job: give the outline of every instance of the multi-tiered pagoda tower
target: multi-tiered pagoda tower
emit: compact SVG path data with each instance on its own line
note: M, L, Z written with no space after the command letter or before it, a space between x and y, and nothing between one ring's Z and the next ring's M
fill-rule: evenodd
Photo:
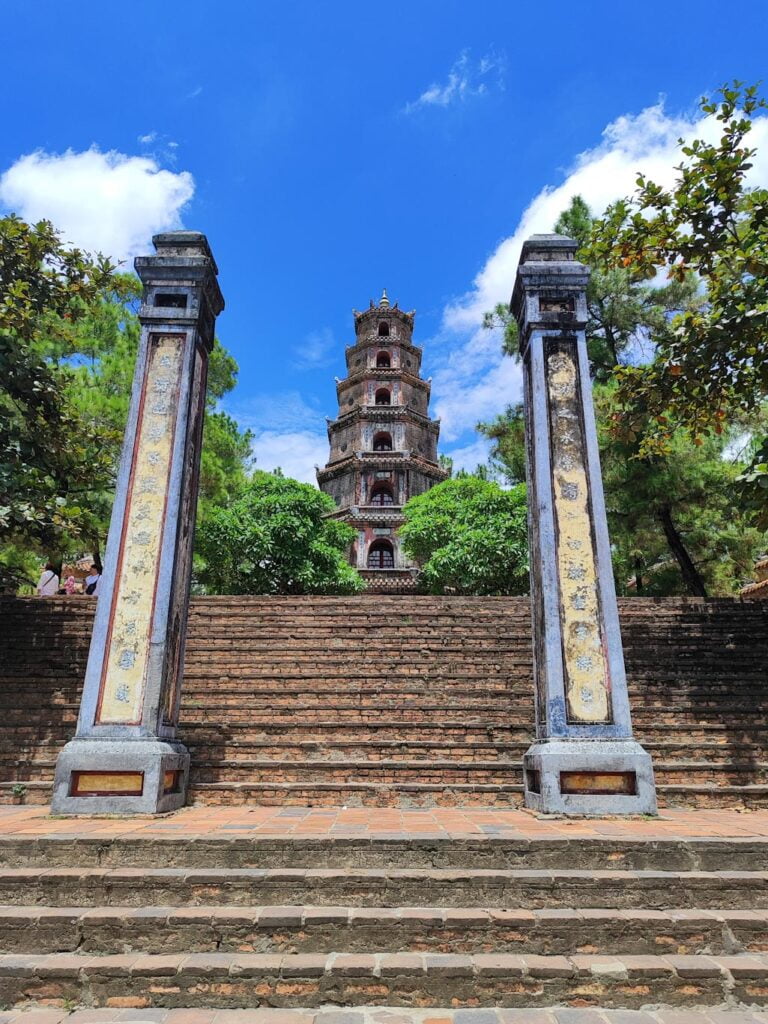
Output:
M369 590L393 593L413 588L418 567L402 551L396 531L403 521L402 505L411 497L425 491L448 476L437 460L439 422L428 417L430 383L420 376L422 350L411 343L415 313L401 311L396 303L392 307L384 290L378 305L371 301L369 310L354 313L356 343L346 349L347 377L337 381L338 419L328 421L329 461L317 474L319 488L333 497L339 507L335 515L357 529L357 539L351 548L350 559L367 581Z

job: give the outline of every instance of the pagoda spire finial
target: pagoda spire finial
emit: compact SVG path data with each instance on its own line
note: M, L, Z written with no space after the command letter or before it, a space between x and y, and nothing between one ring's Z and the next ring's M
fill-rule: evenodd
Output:
M386 287L382 291L382 295L379 304L379 308L389 308L390 304L387 294Z

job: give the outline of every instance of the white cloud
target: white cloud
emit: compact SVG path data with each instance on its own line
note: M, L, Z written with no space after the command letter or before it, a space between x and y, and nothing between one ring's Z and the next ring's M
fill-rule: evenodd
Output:
M514 232L499 244L475 277L471 290L445 307L440 335L432 343L441 354L439 368L433 375L433 407L443 422L442 437L448 441L457 440L478 421L501 412L507 404L521 400L521 372L513 360L501 356L499 334L482 328L483 314L500 302L509 302L523 240L533 234L552 232L557 219L575 194L581 195L596 214L601 214L608 204L634 190L638 170L662 184L669 184L675 175L674 165L680 163L679 137L715 139L719 126L710 118L669 117L661 101L636 115L626 114L605 127L600 144L578 156L560 184L543 188L527 206ZM756 118L748 145L758 148L749 177L751 184L768 185L768 117Z
M446 107L464 102L471 97L481 96L489 91L489 85L495 85L502 89L506 62L504 57L491 52L482 57L479 61L472 61L468 52L464 50L451 67L446 81L442 83L433 83L415 100L407 103L403 109L404 114L410 114L420 109L431 107Z
M490 450L490 442L484 438L478 438L477 440L467 445L445 451L446 455L453 459L453 468L454 474L459 470L473 471L479 465L487 462Z
M324 466L327 462L329 449L327 437L307 431L284 432L262 431L256 435L253 446L256 468L270 471L279 466L285 475L301 481L316 485L315 466Z
M130 261L134 256L149 252L153 233L182 227L181 212L194 194L194 179L188 171L176 173L161 168L151 156L131 156L113 151L102 152L95 146L86 151L51 154L39 151L22 156L0 176L0 202L29 222L48 218L61 231L66 242L93 252L101 252L115 260Z
M250 429L254 435L253 447L256 469L273 470L279 465L285 475L305 482L316 484L314 465L326 465L329 449L324 417L316 407L309 405L297 391L257 395L243 401L226 403L226 411L237 420L241 427Z
M499 302L509 301L522 244L531 234L552 231L560 213L567 207L574 195L580 194L597 215L613 201L634 191L638 170L663 185L670 184L675 176L674 165L681 162L677 139L699 137L713 139L717 133L717 123L711 118L688 119L668 116L660 102L636 115L625 115L608 125L598 146L579 155L561 185L543 188L525 210L514 233L500 243L475 278L472 290L445 310L445 325L450 328L473 328L481 322L483 313ZM749 145L757 147L758 152L749 175L752 184L768 184L768 117L755 118Z
M478 421L492 418L510 403L520 401L522 374L519 364L510 358L502 358L499 354L501 342L497 332L484 332L496 349L493 356L478 363L474 368L470 367L465 350L459 348L449 355L446 363L436 373L433 379L433 392L436 396L432 404L434 414L441 419L441 439L445 442L459 440L465 432L473 430Z
M327 327L312 333L302 342L294 348L294 367L300 370L317 369L329 365L333 359L337 348L332 332Z

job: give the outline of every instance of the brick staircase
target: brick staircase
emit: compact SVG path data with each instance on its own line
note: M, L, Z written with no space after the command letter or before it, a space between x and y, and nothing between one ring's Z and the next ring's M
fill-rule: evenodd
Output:
M614 838L576 833L575 838L434 837L388 839L366 836L210 838L158 831L147 837L44 836L0 839L0 993L0 1008L36 1004L134 1009L173 1007L517 1007L635 1008L696 1007L691 1017L616 1016L616 1022L755 1020L734 1010L768 1003L768 839ZM606 1018L556 1013L557 1020L593 1024ZM705 1006L728 1012L723 1016L704 1016ZM538 1021L535 1015L503 1019Z
M193 754L191 800L215 804L430 806L437 804L511 806L521 802L520 761L534 731L528 600L369 596L356 598L195 598L191 604L181 736ZM635 732L653 755L661 805L768 807L768 605L731 600L629 599L620 604ZM25 802L47 802L58 750L74 732L94 606L90 599L1 599L0 611L0 801L11 802L14 786L23 785Z

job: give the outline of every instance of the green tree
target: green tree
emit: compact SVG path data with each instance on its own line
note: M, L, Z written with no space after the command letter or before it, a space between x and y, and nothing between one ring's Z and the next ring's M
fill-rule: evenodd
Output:
M496 483L473 476L466 476L440 483L424 493L410 499L404 507L406 521L398 532L406 551L422 565L421 586L429 593L451 592L474 595L504 595L525 593L528 587L528 561L525 486L504 490Z
M98 555L108 528L119 460L128 412L140 334L137 312L141 296L141 283L134 275L116 275L113 288L92 305L69 339L65 351L48 346L48 359L53 360L67 359L69 367L68 394L83 420L99 424L102 430L104 447L101 472L92 474L82 499L85 507L82 542ZM232 418L216 408L219 400L235 386L238 368L234 359L217 338L210 356L200 475L200 512L212 504L225 504L238 494L245 482L251 447L251 432L242 432Z
M700 596L732 594L750 577L752 566L763 542L762 533L750 523L748 513L734 500L735 482L743 466L738 460L728 457L726 435L709 437L697 447L684 429L674 430L664 455L640 455L638 442L618 438L610 427L615 408L609 386L595 390L603 475L618 592L652 595L689 594Z
M30 576L30 551L50 556L92 551L98 558L108 526L116 476L129 404L140 332L137 316L142 287L135 275L116 273L110 263L62 245L55 229L46 221L32 227L13 216L0 219L0 548L0 585L14 588ZM251 452L251 435L217 407L218 400L235 386L238 364L217 340L211 353L201 468L200 508L233 500L245 483Z
M510 486L525 482L526 476L526 456L524 410L522 403L506 406L505 412L499 414L491 421L478 423L475 428L492 442L490 457L491 465L497 474Z
M613 374L623 372L624 360L637 357L639 341L645 341L650 350L668 338L674 318L700 308L702 301L695 278L689 273L659 289L634 279L629 269L612 267L589 243L596 226L590 210L580 197L575 197L554 228L580 242L579 259L591 261L591 276L587 295L589 316L586 331L591 367L596 378L595 390L604 477L617 585L622 592L635 576L646 593L732 593L749 574L749 564L761 545L760 533L752 529L739 508L724 515L727 508L733 509L735 482L743 466L724 458L724 442L705 446L667 419L668 450L645 453L642 443L644 417L635 413L632 429L626 430L625 410L617 399L617 388L611 382ZM493 421L478 424L478 430L493 441L491 458L511 484L524 478L525 448L522 406L510 406ZM506 310L495 313L495 324L512 317Z
M747 415L764 404L768 391L768 189L746 185L755 150L747 144L755 113L767 107L756 87L737 82L721 88L714 99L702 98L701 110L719 123L720 135L714 142L697 139L681 145L682 158L674 184L667 190L641 174L634 195L611 206L593 231L588 247L601 259L641 280L663 272L673 281L695 274L703 286L704 302L675 318L648 365L624 368L619 375L618 399L625 428L640 433L642 453L664 452L670 446L670 423L684 425L695 438L724 432L726 419ZM740 477L739 503L750 510L757 525L768 526L768 437L756 442L753 462Z
M337 507L332 499L312 486L278 475L257 470L236 499L226 506L214 506L207 510L198 527L195 580L208 593L235 594L348 594L358 592L364 585L360 575L346 561L345 553L355 538L355 531L345 524L327 516Z
M103 472L108 458L104 448L108 433L100 424L82 416L71 397L72 369L49 358L51 347L66 353L72 333L113 282L115 269L107 260L64 246L51 224L45 220L31 227L15 216L0 217L0 478L0 545L57 549L66 535L81 535L86 513L80 498L92 474ZM17 581L8 566L15 560L0 558L0 583L11 586Z
M624 367L617 375L620 386L617 397L628 426L641 432L643 452L663 450L670 437L669 422L686 427L693 436L723 432L725 417L758 409L768 391L768 188L750 188L745 182L755 151L747 143L754 113L766 106L755 88L736 83L720 90L715 100L703 98L700 109L719 124L720 136L714 143L698 139L680 145L682 158L673 186L665 189L640 173L635 194L612 205L595 225L588 245L588 258L629 273L634 281L644 281L662 272L671 282L681 282L695 274L703 290L703 303L679 313L656 340L655 358L645 365Z
M589 246L595 222L592 212L581 196L576 195L553 227L556 232L572 238L579 243L579 258L589 263L591 272L587 290L588 321L586 331L592 376L601 381L609 379L617 366L623 363L636 361L639 349L646 343L650 349L669 328L670 318L678 313L698 308L702 301L694 274L687 274L663 287L646 285L625 268L617 267L602 259ZM505 354L518 358L518 334L516 324L507 304L499 304L484 316L484 324L487 328L502 327L502 344Z
M764 531L768 530L768 435L760 438L754 437L751 446L751 459L738 478L738 499L741 506L748 511L756 527Z

